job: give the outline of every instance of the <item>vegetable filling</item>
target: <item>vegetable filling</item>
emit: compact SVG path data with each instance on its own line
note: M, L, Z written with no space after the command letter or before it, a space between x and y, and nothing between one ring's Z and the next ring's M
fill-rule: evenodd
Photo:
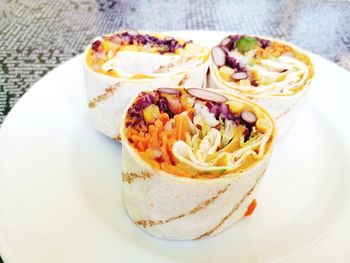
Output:
M188 41L159 34L152 33L146 34L140 33L136 31L124 31L126 32L121 32L111 35L107 35L93 42L88 50L86 58L88 66L94 71L115 77L120 77L120 73L111 65L116 58L119 52L129 53L132 52L140 52L145 53L144 58L138 57L138 61L143 58L146 62L153 59L152 55L159 54L170 56L181 55L186 56L186 58L180 61L176 61L175 63L184 63L198 55L205 53L205 49L199 45L192 43L192 41ZM156 73L160 73L165 71L164 67L158 69ZM168 61L164 57L163 61Z
M226 38L217 46L212 49L212 59L217 68L217 73L219 77L233 87L245 91L253 93L275 93L292 94L302 88L305 81L311 77L312 73L312 66L309 58L292 47L283 43L259 38L246 35L231 35Z
M125 122L125 135L130 144L136 149L139 156L153 167L175 175L187 177L218 177L230 172L238 171L250 166L263 156L270 146L273 128L272 122L266 114L256 106L252 106L246 102L235 100L229 100L223 95L202 89L180 89L160 88L154 91L141 93L128 110Z

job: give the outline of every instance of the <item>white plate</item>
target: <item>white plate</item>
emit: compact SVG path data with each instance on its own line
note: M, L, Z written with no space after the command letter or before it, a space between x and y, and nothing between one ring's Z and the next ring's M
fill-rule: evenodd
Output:
M0 252L6 263L108 262L269 262L282 259L292 262L344 261L350 258L350 210L349 193L350 105L350 74L332 63L313 55L316 68L316 78L300 117L286 138L278 143L258 196L258 207L253 215L239 222L218 236L203 240L182 242L157 240L148 235L133 225L122 206L120 168L120 145L95 131L90 123L82 74L82 57L78 56L49 73L28 91L13 109L0 130ZM209 44L219 41L225 34L212 32L177 32L176 33Z

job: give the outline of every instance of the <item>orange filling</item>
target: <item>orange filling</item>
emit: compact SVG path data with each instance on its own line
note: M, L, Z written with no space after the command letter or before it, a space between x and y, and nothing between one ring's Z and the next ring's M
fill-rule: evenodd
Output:
M256 158L252 156L248 156L242 164L233 170L228 171L225 167L227 167L227 156L223 155L222 159L218 158L213 165L224 167L209 171L200 171L187 164L176 159L172 151L174 144L178 141L184 141L192 147L197 150L206 135L211 129L218 129L223 139L225 134L232 136L227 142L221 145L217 146L216 152L207 155L205 160L209 162L217 157L217 152L234 152L240 148L241 139L248 140L250 135L246 138L246 132L249 130L242 119L238 120L244 107L237 111L231 110L231 128L227 128L228 123L220 115L205 115L205 117L200 117L200 114L204 114L200 109L205 110L206 102L195 101L193 97L184 90L177 89L181 92L177 95L169 94L161 94L156 91L141 94L135 102L129 109L125 121L125 136L141 158L156 170L160 169L168 173L184 177L199 178L213 178L221 176L228 172L240 171L252 165L256 162ZM212 124L214 116L218 124L214 124L208 125L209 122L204 122L205 118L209 118ZM231 103L225 103L215 105L223 109L228 109L224 107ZM266 149L270 146L272 138L271 137L267 143ZM162 102L167 101L166 108ZM199 116L203 123L197 121ZM209 107L214 107L210 102ZM226 128L230 131L225 133ZM255 129L255 133L259 132ZM235 120L236 124L232 120Z
M264 49L260 47L257 48L256 54L257 56L265 59L271 57L271 56L276 57L278 57L288 52L292 52L295 50L293 50L288 46L281 43L276 42L272 42L270 46L269 46Z
M256 199L254 199L248 207L246 212L244 216L247 216L245 217L252 215L257 205Z
M102 65L110 59L116 56L119 51L141 52L154 53L172 53L177 52L178 49L183 48L185 41L181 39L176 39L180 46L175 50L171 51L167 50L162 50L166 47L159 45L159 46L147 44L143 44L135 40L128 41L122 38L114 37L117 35L108 35L110 36L105 36L100 39L95 41L89 48L86 55L86 61L88 66L93 70L99 73L102 73L112 77L120 77L116 71L112 70L106 71L102 69ZM161 40L165 38L165 36L159 34L155 34L151 36ZM140 78L144 78L148 77L142 74L138 76L134 76L135 79ZM147 48L143 47L147 46Z
M157 169L161 169L167 172L186 177L189 175L176 165L175 159L172 153L172 148L175 142L179 140L185 140L186 135L189 131L189 119L182 114L175 115L173 119L175 123L173 129L167 130L163 127L170 119L168 113L161 113L154 123L148 126L147 130L142 130L136 129L132 126L127 127L125 130L126 136L133 145L139 152L139 154L143 160L152 165L153 168ZM193 109L186 109L187 116L193 118Z
M309 74L310 79L313 75L312 64L309 58L305 55L299 52L293 48L283 43L275 42L271 42L271 45L270 45L265 48L260 47L256 47L256 51L255 56L258 59L266 59L272 57L279 57L287 53L291 53L297 59L301 61L306 64L311 71ZM224 73L220 72L220 76L227 81L232 82L238 82L234 80L229 76L228 78ZM258 81L255 71L251 72L250 71L251 76L251 80L256 81ZM304 88L304 84L293 89L294 93L298 92Z

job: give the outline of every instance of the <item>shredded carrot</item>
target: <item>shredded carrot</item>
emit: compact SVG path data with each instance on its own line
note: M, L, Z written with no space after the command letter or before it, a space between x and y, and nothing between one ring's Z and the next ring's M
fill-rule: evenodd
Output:
M175 166L168 163L165 163L165 162L161 164L161 168L166 171L170 173L179 175L185 177L189 176L183 171Z
M256 199L254 199L248 207L246 212L244 216L250 216L254 211L257 205Z
M168 138L169 132L167 131L163 131L161 135L161 141L162 145L167 145Z
M167 113L163 113L159 116L159 120L161 120L164 126L169 120L169 115Z
M196 171L187 167L184 169L176 159L172 151L173 145L179 140L185 140L186 136L190 129L190 122L194 117L194 109L190 107L192 105L185 100L182 104L182 109L184 112L177 114L172 118L174 122L173 128L169 130L163 129L170 119L169 115L164 112L160 113L155 119L145 125L135 126L131 125L126 128L125 132L128 139L138 151L141 158L151 165L155 169L162 169L167 172L186 177L192 176L196 176ZM132 122L132 117L126 121Z
M131 135L137 135L138 133L139 132L135 129L130 129L131 133Z
M154 161L153 155L150 149L146 149L148 150L145 152L141 152L139 153L140 157L148 163L155 169L160 169L160 165L155 159Z
M158 118L155 122L155 126L159 129L159 132L161 132L163 128L163 122L160 120Z
M150 125L149 128L148 133L149 133L151 137L156 138L158 138L158 128L154 125Z
M190 108L186 110L188 114L188 116L192 122L193 120L195 111L194 108Z
M167 151L170 161L171 164L175 165L176 163L175 157L171 150L172 149L167 148Z
M189 132L189 119L187 118L183 118L182 124L181 139L181 140L185 140L186 137L186 133Z
M151 137L148 142L149 149L150 148L154 150L160 150L160 144L158 140L156 139L158 138L155 138Z
M174 117L175 123L174 127L175 135L176 139L179 140L180 140L182 125L182 119L180 115L175 115Z
M136 144L137 149L142 152L145 151L145 148L142 142L141 141L137 141Z
M174 118L175 122L176 138L178 140L185 140L185 135L187 131L188 133L189 127L189 122L188 118L183 117L185 116L179 115L175 115Z
M163 161L167 163L171 163L168 153L165 146L162 146L161 149L163 160Z

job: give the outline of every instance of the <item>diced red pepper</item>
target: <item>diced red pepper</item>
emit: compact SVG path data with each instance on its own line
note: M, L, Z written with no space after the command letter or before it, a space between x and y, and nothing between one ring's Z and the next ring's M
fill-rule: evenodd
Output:
M98 52L98 50L101 44L101 41L99 40L97 40L93 42L92 45L92 49L96 52Z
M257 205L256 199L254 199L248 207L246 212L244 216L250 216L254 211Z

